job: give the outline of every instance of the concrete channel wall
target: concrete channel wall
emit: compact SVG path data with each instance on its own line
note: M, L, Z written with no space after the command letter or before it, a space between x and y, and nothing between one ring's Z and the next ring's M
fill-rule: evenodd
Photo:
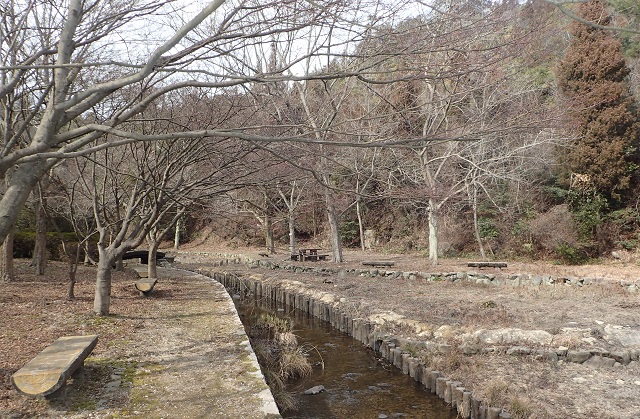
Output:
M228 290L241 293L252 293L257 299L266 298L300 310L328 322L336 329L348 334L366 346L375 350L378 354L403 372L424 385L426 389L437 395L456 410L460 417L470 419L509 419L513 416L500 408L489 406L466 389L461 382L448 379L436 370L432 370L421 361L401 349L394 338L376 330L373 322L362 318L355 318L334 305L287 288L279 284L267 284L253 278L242 278L233 273L200 269L198 273L212 278L224 285ZM230 263L239 263L238 259L232 259ZM229 264L229 259L217 266Z

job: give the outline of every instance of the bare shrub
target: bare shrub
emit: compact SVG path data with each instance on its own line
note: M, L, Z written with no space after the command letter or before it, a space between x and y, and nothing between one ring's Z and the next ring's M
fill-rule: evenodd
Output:
M456 214L446 214L441 217L439 228L439 235L442 239L441 248L440 250L445 257L456 256L460 253L470 250L478 250L473 233L473 226L466 223Z
M572 215L567 205L563 204L552 207L550 210L537 216L529 222L531 237L535 247L544 254L550 254L562 246L575 247L579 244L578 233Z

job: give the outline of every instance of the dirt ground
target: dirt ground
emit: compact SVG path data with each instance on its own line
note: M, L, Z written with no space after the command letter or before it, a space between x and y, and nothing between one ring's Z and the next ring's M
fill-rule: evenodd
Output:
M196 404L179 393L204 387L213 395L202 408L217 412L217 417L256 417L255 406L245 400L255 384L244 369L235 365L238 345L214 302L221 297L202 291L201 282L177 271L167 271L155 296L143 300L132 286L135 272L116 273L113 284L112 316L95 318L91 313L94 278L93 268L81 268L75 301L67 301L65 267L52 262L45 278L34 276L24 260L17 264L18 281L0 284L0 418L44 417L184 417L191 417L184 408ZM325 276L231 265L220 269L235 270L239 275L262 273L268 281L294 281L310 292L333 293L344 307L363 317L394 313L404 319L417 321L420 327L388 322L380 326L395 336L446 343L456 348L462 336L483 329L515 328L546 331L554 339L543 347L610 351L639 349L622 345L610 336L610 330L640 331L640 295L628 293L616 284L621 280L634 281L640 278L640 265L629 259L578 267L569 267L546 263L511 262L505 272L608 278L606 283L580 288L565 286L531 287L490 287L476 284L361 277L353 275ZM543 361L529 355L507 355L500 351L470 355L454 350L445 355L418 352L433 366L475 393L518 417L545 418L640 418L640 368L637 362L615 367L592 367L581 364ZM73 378L63 397L51 399L28 399L12 390L9 376L60 335L99 333L99 343L85 367L84 377ZM346 263L312 262L315 266L362 268L361 261L381 259L395 261L394 269L406 271L451 272L466 270L466 260L443 260L438 268L430 267L423 255L370 254L346 251ZM175 268L210 267L220 251L260 258L258 249L217 249L185 247L176 259ZM244 388L223 388L184 378L205 373L239 378ZM283 253L269 259L290 263ZM185 362L204 356L209 362Z

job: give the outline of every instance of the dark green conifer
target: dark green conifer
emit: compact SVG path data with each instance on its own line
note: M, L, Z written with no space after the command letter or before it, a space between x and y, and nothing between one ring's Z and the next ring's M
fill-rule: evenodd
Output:
M575 126L577 139L564 157L569 170L589 177L591 186L595 191L605 197L616 207L630 197L631 190L638 175L640 129L637 108L627 82L629 71L624 58L621 44L612 31L599 29L591 25L576 21L571 26L572 41L559 66L557 75L559 87L571 105L571 113ZM611 20L606 0L592 0L579 6L579 16L588 21L604 26L609 25Z

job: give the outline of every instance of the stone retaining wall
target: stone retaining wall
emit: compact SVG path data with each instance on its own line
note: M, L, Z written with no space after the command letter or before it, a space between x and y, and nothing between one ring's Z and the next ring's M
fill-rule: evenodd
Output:
M298 273L329 274L347 274L368 277L387 277L392 279L399 278L411 280L462 282L499 286L541 286L560 285L581 287L595 284L614 283L632 293L640 291L640 280L620 280L614 281L600 277L589 277L581 278L565 276L537 275L525 273L511 274L493 273L481 273L473 271L447 272L400 271L380 269L348 269L325 267L295 265L287 262L280 262L263 259L256 259L236 254L214 253L201 252L202 255L224 258L217 263L223 264L234 263L244 263L264 267L268 269L283 269Z

